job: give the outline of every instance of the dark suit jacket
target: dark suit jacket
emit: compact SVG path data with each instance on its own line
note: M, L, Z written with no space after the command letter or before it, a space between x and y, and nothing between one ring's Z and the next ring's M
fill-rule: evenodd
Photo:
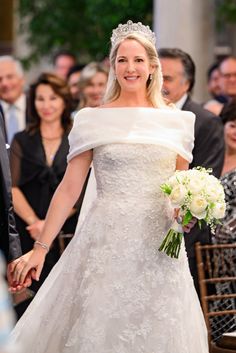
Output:
M3 117L0 112L0 183L1 181L0 190L1 195L0 216L0 248L3 252L5 256L7 261L9 262L21 256L20 238L15 226L15 222L12 204L11 189L11 180L9 164L5 141L5 133Z
M224 140L223 125L220 118L208 111L203 109L201 105L193 101L189 96L181 110L191 111L196 115L195 128L195 137L193 153L193 160L189 167L192 168L198 166L202 166L206 168L212 168L213 173L216 177L220 177L224 160ZM195 243L199 241L204 244L210 242L210 235L209 228L205 227L200 230L196 225L191 232L185 236L185 243L188 257L195 257Z

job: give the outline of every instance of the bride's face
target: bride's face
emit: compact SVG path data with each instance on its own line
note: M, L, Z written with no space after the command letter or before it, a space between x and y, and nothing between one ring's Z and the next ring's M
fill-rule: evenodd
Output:
M122 42L119 47L117 53L115 64L115 72L117 80L121 88L121 91L134 92L141 92L146 91L146 85L149 75L153 73L154 69L151 65L146 51L144 47L140 43L135 40L131 39L127 39Z

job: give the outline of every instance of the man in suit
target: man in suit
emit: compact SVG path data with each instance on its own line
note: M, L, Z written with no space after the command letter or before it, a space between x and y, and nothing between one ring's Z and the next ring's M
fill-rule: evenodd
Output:
M193 160L189 167L192 168L198 166L202 166L206 168L211 168L213 173L216 177L220 177L221 172L224 160L224 143L223 126L219 117L202 108L202 106L191 99L190 94L194 85L195 79L195 66L193 61L189 55L180 49L174 48L163 48L159 50L159 56L162 68L163 76L163 93L168 100L175 104L177 108L190 111L196 115L195 128L195 139L193 153ZM204 227L200 230L196 225L190 233L185 235L185 242L189 263L191 273L193 277L196 290L199 291L195 251L195 243L199 241L203 244L210 243L210 233L208 227Z
M7 137L9 145L15 133L24 129L26 125L26 96L24 92L24 86L25 82L23 69L20 62L11 56L0 56L0 102L2 106L4 114Z
M5 135L5 131L3 119L1 112L0 113L0 173L0 248L4 255L7 262L11 262L17 258L21 256L21 251L20 240L19 235L16 229L13 208L12 204L11 189L11 179L10 175L9 162L6 148Z
M19 233L16 230L14 214L12 203L10 170L6 142L6 135L1 106L0 104L0 250L3 254L8 265L7 268L7 275L10 288L13 292L20 291L25 287L31 286L32 281L29 275L23 285L16 285L13 278L13 274L15 267L19 261L27 260L29 254L22 255ZM29 294L26 289L24 292L21 292L21 296L14 294L14 301L18 300L18 302L28 299ZM16 312L19 318L21 316L24 303L16 306Z

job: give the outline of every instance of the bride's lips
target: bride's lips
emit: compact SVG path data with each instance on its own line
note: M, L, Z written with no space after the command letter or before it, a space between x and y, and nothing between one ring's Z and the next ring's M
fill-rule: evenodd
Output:
M134 81L138 79L140 77L138 76L125 76L124 78L129 81Z

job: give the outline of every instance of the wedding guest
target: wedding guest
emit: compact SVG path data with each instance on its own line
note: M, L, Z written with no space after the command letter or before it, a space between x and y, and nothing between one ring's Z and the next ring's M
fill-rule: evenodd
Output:
M11 184L11 180L9 163L7 151L8 145L6 145L6 135L3 117L0 110L0 170L0 249L4 255L6 261L10 262L20 257L22 253L21 251L20 240L19 235L16 229L15 222L14 214L12 205Z
M102 64L95 62L91 62L90 64L86 65L82 71L79 79L80 101L79 105L79 109L86 107L94 107L99 106L102 102L103 97L105 92L108 76L108 72L106 68Z
M221 113L221 117L224 125L225 155L224 164L221 177L221 182L224 188L226 205L226 211L224 219L221 220L221 224L218 225L214 234L212 235L214 244L234 244L236 241L236 192L235 188L236 182L236 101L233 101L225 105ZM236 249L224 249L214 253L214 261L218 264L217 269L217 277L226 276L232 277L236 275L236 269L235 265L236 261ZM212 332L213 338L217 339L222 336L222 333L234 331L236 330L236 320L235 315L226 315L223 319L218 317L212 318ZM236 302L234 298L226 298L210 303L212 311L218 311L220 306L220 310L236 310ZM223 295L236 294L236 283L232 281L222 283L220 282L215 285L215 289L217 293ZM222 255L224 259L224 266L220 265L222 264Z
M12 56L0 56L0 102L2 106L3 110L8 142L10 144L15 133L22 130L26 127L27 118L26 109L27 111L26 96L24 90L25 81L23 69L21 63Z
M226 98L229 103L232 99L236 99L236 57L234 56L228 56L222 60L219 65L219 68L221 76L221 82L222 92Z
M9 286L13 286L14 284L12 280L12 274L18 261L21 261L21 257L22 253L21 249L20 238L18 233L16 227L12 203L11 186L11 180L10 169L7 151L9 147L6 143L6 135L3 117L1 113L1 105L0 108L0 182L0 252L4 255L4 259L7 264L7 273L3 273L3 276L8 277L9 282ZM12 310L9 309L8 296L4 293L6 284L0 282L2 296L6 297L0 305L3 312L6 308L7 312ZM25 290L24 286L19 286L17 290L21 290L20 296L27 297L29 292L27 288ZM1 326L0 328L0 347L1 345L1 337L5 338L7 331L1 332ZM3 316L0 311L0 324L5 325ZM14 292L13 297L14 301L19 298L19 294ZM32 280L28 276L26 287L31 284ZM3 271L4 267L0 264L0 270ZM9 312L9 316L12 317L12 313ZM6 319L8 323L8 318L6 315ZM28 257L26 253L25 258Z
M207 83L208 91L212 97L212 98L205 103L203 107L216 115L219 115L223 107L224 103L226 103L227 99L226 98L222 93L221 80L221 74L219 68L219 63L213 63L209 68L207 72Z
M16 225L20 235L22 251L26 253L32 249L35 240L39 238L45 222L45 218L48 207L55 190L63 178L67 166L66 157L69 151L68 134L72 126L71 117L71 96L67 85L64 80L51 73L43 73L39 77L31 86L29 92L29 112L33 123L25 130L16 134L13 140L10 151L10 160L13 186L12 190L13 196L13 202L15 211ZM36 292L52 268L60 257L60 251L58 241L56 238L47 257L44 269L40 282L34 282L30 289ZM74 234L80 207L80 202L71 211L67 219L62 227L63 232L67 234ZM21 316L31 299L18 307L18 315Z
M207 85L209 94L215 99L218 100L218 97L221 97L222 91L221 85L220 82L220 78L219 63L214 63L208 68L207 75Z
M220 177L223 165L224 157L224 150L223 127L221 120L210 112L202 108L202 106L191 99L191 92L194 86L195 80L195 65L189 54L178 48L162 48L158 50L163 74L163 92L165 96L170 102L174 103L178 109L192 111L196 116L195 125L193 159L190 164L190 168L201 166L207 168L211 168L213 173L216 177ZM190 268L194 281L195 287L199 294L199 289L195 250L195 243L199 241L203 244L210 243L211 241L209 227L203 227L201 229L196 225L189 235L185 235L185 242Z
M54 72L56 75L65 80L66 80L69 71L76 63L76 58L74 54L67 50L62 49L62 50L57 51L53 58Z
M232 102L225 105L222 111L221 116L224 126L225 152L224 164L222 170L221 181L224 188L226 199L226 212L224 220L222 220L222 225L218 226L216 233L214 236L214 242L223 243L232 243L236 241L236 221L235 223L235 227L230 229L227 225L235 217L236 211L236 191L235 187L236 181L236 101L232 101Z
M69 86L70 92L72 96L73 100L73 106L74 104L73 110L74 110L78 107L79 103L79 78L81 74L81 72L85 66L85 65L78 64L72 67L71 67L67 75L67 82Z

